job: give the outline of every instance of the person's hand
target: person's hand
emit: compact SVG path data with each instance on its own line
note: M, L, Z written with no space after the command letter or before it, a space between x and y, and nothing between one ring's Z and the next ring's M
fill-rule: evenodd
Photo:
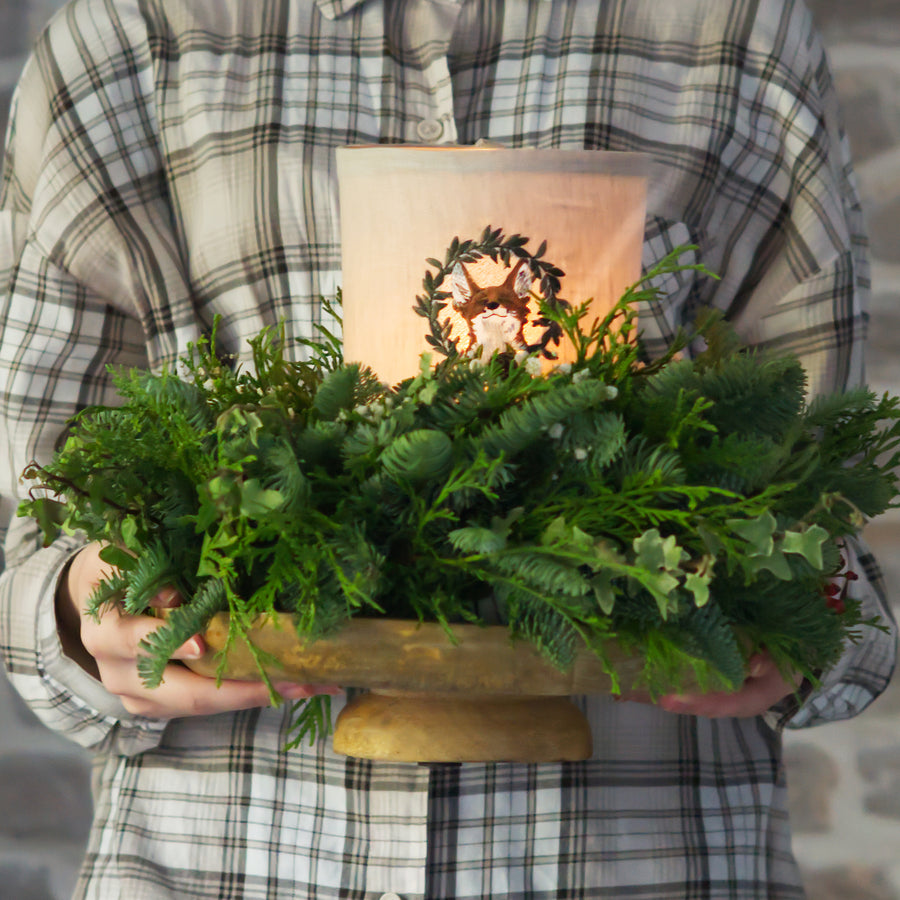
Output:
M764 652L752 656L749 662L748 675L741 688L734 692L713 692L706 694L694 694L668 695L659 699L658 705L669 712L713 718L721 717L742 718L762 715L780 701L797 690L802 679L798 675L796 680L786 680L781 674L771 657Z
M764 714L781 700L797 691L803 679L798 674L794 680L784 679L771 657L766 653L757 653L749 660L747 677L739 690L731 692L717 692L690 694L670 694L659 697L655 704L668 712L712 718L749 718ZM649 694L643 691L622 693L618 700L648 703L654 702Z
M128 615L116 607L102 612L99 622L85 613L87 599L94 589L111 571L111 567L99 557L103 544L93 543L88 545L75 556L58 589L56 603L57 622L64 651L122 701L123 706L130 714L163 719L194 715L203 715L269 705L270 699L266 685L256 682L224 681L217 687L215 679L197 675L178 663L171 663L165 668L163 684L153 689L145 688L138 675L136 662L141 641L163 624L159 619L144 615ZM276 683L275 687L286 700L297 700L319 693L339 693L338 687ZM173 654L174 661L201 657L206 650L202 638L195 634ZM182 600L173 588L161 590L150 604L154 609L179 606Z

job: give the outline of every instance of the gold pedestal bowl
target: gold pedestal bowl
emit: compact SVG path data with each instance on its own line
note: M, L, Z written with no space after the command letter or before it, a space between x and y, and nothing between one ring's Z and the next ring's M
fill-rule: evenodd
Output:
M359 758L413 762L568 761L589 758L593 748L588 722L569 696L590 693L609 693L612 684L599 659L585 648L568 671L559 671L526 641L513 641L503 626L452 625L453 641L440 624L388 619L353 619L332 637L303 643L288 614L264 618L250 631L249 638L268 660L267 673L272 680L362 688L366 691L349 701L335 722L334 751ZM204 657L188 664L197 673L215 677L228 634L228 616L224 613L214 617L204 635L208 649ZM229 646L223 676L230 679L257 680L261 677L255 659L243 641ZM636 675L641 663L613 656L615 667L626 678Z

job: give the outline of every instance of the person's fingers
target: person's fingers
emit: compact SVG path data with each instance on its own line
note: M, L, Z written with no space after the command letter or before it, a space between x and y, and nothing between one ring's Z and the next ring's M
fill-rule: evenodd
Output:
M194 674L181 665L170 664L164 671L162 684L149 690L140 684L132 684L130 689L119 694L124 706L130 713L150 718L176 718L186 716L209 715L271 705L272 699L266 684L259 682L224 680L217 684L215 679ZM273 686L284 700L301 700L321 693L336 694L342 691L337 686L279 683Z
M102 560L100 556L105 544L98 542L93 542L82 548L75 556L70 564L66 578L66 586L72 601L79 612L83 612L86 604L87 599L100 584L114 574L115 570L111 565Z
M723 717L750 717L763 714L778 702L796 690L799 682L799 676L795 679L785 679L775 663L767 653L753 656L748 665L748 676L739 690L732 692L714 692L703 694L668 695L659 699L659 706L669 712L714 718Z
M153 609L175 609L176 606L180 606L184 603L184 599L175 588L169 586L163 588L155 597L151 598L149 606Z
M141 643L154 632L164 625L163 621L147 615L134 616L125 614L119 609L105 611L98 622L87 620L82 625L82 641L85 647L98 662L107 659L136 659L142 652ZM202 655L202 649L194 655Z
M181 665L171 664L165 668L162 683L151 690L138 683L134 684L129 692L120 694L124 706L132 714L153 718L175 718L185 716L205 715L258 707L268 706L271 702L267 686L260 682L223 681L217 685L217 680L194 674Z
M190 671L181 663L203 656L207 648L201 635L193 635L177 649L165 669L162 683L153 689L145 686L138 673L137 659L146 653L141 644L165 623L157 616L127 614L121 604L113 603L101 611L98 617L84 615L87 598L100 582L114 572L113 568L99 557L103 544L90 544L81 550L71 564L66 583L66 602L70 603L76 619L73 627L80 632L82 649L89 655L93 673L113 695L118 696L129 713L146 717L168 719L182 716L203 715L267 706L273 701L264 682L226 680L217 684L216 680ZM321 693L340 693L339 687L328 685L279 683L274 687L285 700L299 700ZM166 586L148 604L152 610L174 609L185 601L174 587Z
M169 586L164 588L150 600L149 605L151 609L173 609L183 605L183 596L173 587ZM195 659L200 657L206 652L206 645L201 635L197 634L188 640L172 654L172 659L183 660Z

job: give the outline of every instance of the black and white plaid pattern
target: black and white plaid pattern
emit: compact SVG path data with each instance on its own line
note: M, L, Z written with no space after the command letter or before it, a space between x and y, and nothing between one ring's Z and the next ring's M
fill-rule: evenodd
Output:
M867 271L858 206L825 59L804 7L789 0L150 0L75 0L51 24L23 75L8 143L0 217L0 414L2 519L10 521L0 593L0 649L13 682L46 723L98 751L96 822L77 897L108 898L376 898L391 890L404 898L794 898L803 896L790 848L778 734L764 719L707 721L599 698L582 700L596 736L594 760L574 765L425 767L344 760L322 745L283 754L283 713L270 710L160 723L133 717L61 652L55 634L52 592L61 567L77 545L70 539L38 552L31 524L13 517L21 470L31 458L47 459L71 414L86 404L114 400L105 366L170 364L221 314L224 343L237 352L263 326L286 320L288 337L308 336L341 279L333 147L353 142L417 142L419 122L436 120L444 142L498 141L508 145L646 151L660 164L650 197L645 264L687 240L722 281L673 275L665 304L643 316L646 338L657 349L704 302L725 309L748 340L799 353L810 372L813 391L861 381ZM893 637L869 630L793 720L802 725L854 715L884 688L893 664ZM885 612L874 569L864 593L872 612Z

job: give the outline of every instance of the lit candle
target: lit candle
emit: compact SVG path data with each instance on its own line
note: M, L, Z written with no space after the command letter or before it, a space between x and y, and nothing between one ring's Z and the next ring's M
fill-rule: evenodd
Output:
M618 152L444 147L392 146L345 147L336 151L342 224L344 360L368 363L385 382L394 383L418 372L420 354L427 349L427 322L412 311L416 296L422 293L428 257L442 260L454 237L477 240L488 226L528 237L530 253L547 241L546 258L565 272L559 296L576 304L592 300L588 321L605 314L640 274L649 163L642 155ZM451 293L446 309L461 351L490 353L505 341L513 349L534 343L536 302L524 295L539 288L525 274L484 259L456 268L439 287ZM560 347L559 360L571 358L565 347ZM527 311L518 308L519 300L530 304Z

